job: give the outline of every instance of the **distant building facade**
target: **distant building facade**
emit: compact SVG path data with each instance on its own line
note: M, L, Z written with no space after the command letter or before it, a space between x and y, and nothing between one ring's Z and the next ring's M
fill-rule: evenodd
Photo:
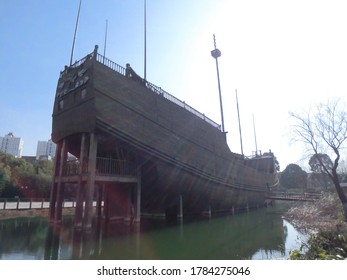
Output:
M46 141L38 141L36 154L36 158L38 159L42 158L47 159L53 158L55 155L56 148L56 144L50 140Z
M6 135L3 137L0 136L0 151L4 152L4 153L12 155L15 157L19 158L22 156L23 146L24 148L24 143L23 139L19 137L15 137L13 133L11 131L10 133Z

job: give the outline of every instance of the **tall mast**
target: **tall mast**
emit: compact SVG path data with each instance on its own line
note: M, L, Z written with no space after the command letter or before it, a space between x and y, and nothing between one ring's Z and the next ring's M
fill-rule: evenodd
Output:
M80 11L81 7L81 4L82 0L80 0L79 5L77 17L76 22L75 28L73 41L71 53L70 62L70 67L72 64L73 57L74 51L75 43L77 31L78 24Z
M256 132L255 128L254 115L255 114L252 114L253 120L253 127L254 131L255 145L256 150L255 152L256 156L258 152L257 143Z
M106 52L107 38L108 24L108 20L106 20L106 26L105 33L104 48L104 54L103 52L104 60L106 56Z
M213 35L214 45L214 50L211 51L211 54L214 59L215 57L216 65L217 75L218 83L219 97L220 101L220 105L222 128L222 132L225 132L224 124L223 107L222 102L222 98L221 91L219 74L218 59L221 55L221 51L220 50L216 48L216 43L215 34Z
M239 131L240 138L241 152L242 156L244 154L243 151L242 135L241 128L240 116L239 111L238 97L237 92L237 88L235 91L236 95L237 111L238 115Z
M146 0L144 0L144 81L146 81Z

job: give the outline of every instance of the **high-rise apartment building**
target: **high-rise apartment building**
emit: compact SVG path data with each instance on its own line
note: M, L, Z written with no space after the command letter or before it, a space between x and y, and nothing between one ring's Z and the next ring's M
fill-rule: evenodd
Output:
M39 159L40 157L44 157L51 158L55 156L56 146L56 144L51 140L47 140L49 141L38 141L37 149L36 154L36 158Z
M4 152L5 153L10 154L16 157L20 158L22 154L24 143L23 139L19 137L15 137L13 133L11 132L9 133L3 137L0 136L0 151Z

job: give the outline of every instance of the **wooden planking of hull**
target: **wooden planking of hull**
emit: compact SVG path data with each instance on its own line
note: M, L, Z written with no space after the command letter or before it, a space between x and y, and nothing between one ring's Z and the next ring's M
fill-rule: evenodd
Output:
M145 212L160 213L176 207L181 199L185 212L195 213L212 209L218 211L238 208L259 206L264 204L266 193L276 182L275 158L272 153L252 159L248 159L241 155L231 152L227 144L225 135L217 124L178 99L136 75L129 66L124 68L99 55L97 49L80 61L62 71L58 83L53 113L52 138L56 144L67 138L69 152L78 158L81 156L79 135L83 133L94 133L98 138L97 157L127 160L141 172L141 211Z

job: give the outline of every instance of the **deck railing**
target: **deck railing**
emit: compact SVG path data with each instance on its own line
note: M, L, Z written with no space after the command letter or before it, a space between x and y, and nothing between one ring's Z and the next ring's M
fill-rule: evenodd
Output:
M115 71L123 75L124 77L126 74L126 69L118 64L112 61L104 56L100 54L97 54L96 60L101 63Z
M146 80L146 84L147 88L160 95L172 102L176 104L190 112L209 123L211 125L219 129L220 130L221 129L220 125L215 122L189 105L165 91L162 88L155 85L147 81Z
M96 162L96 175L111 175L132 176L136 175L136 169L134 165L130 161L108 158L97 157ZM80 168L80 163L78 159L74 160L70 160L66 162L64 175L69 176L78 175ZM82 174L88 173L88 165L84 164L82 168Z
M124 160L115 159L107 158L102 158L98 157L97 159L96 168L96 173L102 175L121 175L125 176L130 175L136 175L136 170L134 166L130 161Z
M302 193L284 192L269 192L269 193L267 197L268 199L279 200L307 201L312 201L320 199L322 196L322 194L318 193Z
M50 203L49 199L37 198L0 198L0 211L3 210L9 210L42 209L48 209L50 205ZM74 198L70 198L68 199L64 199L62 206L64 208L72 208L76 207L76 199ZM96 206L96 201L93 201L93 206Z
M80 162L77 160L70 160L68 161L67 161L65 166L64 175L68 176L75 175L79 174Z
M162 89L162 88L155 85L147 81L144 81L144 83L148 89L157 94L176 104L197 116L216 128L220 130L221 130L221 126L192 107ZM126 75L126 70L125 68L110 60L102 55L98 53L97 52L95 59L99 62L111 69L119 73L124 76ZM82 61L84 62L86 60L90 57L95 56L95 53L93 52L81 60ZM71 67L75 67L81 64L82 63L78 61Z

